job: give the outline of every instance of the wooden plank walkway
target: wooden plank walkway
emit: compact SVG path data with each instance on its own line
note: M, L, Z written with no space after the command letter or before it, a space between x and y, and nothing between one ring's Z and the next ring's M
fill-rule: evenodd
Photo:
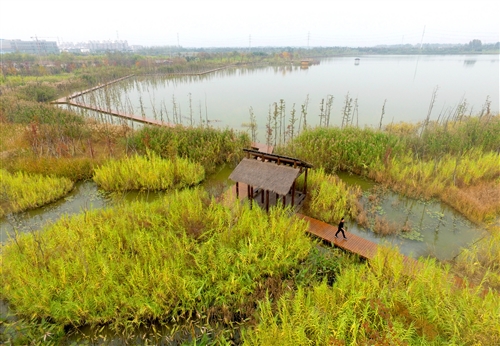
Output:
M369 260L374 258L377 253L377 249L378 245L368 240L346 231L347 240L344 240L341 234L340 234L339 238L334 238L338 228L327 223L321 221L301 214L297 214L297 217L307 221L309 224L308 233L309 233L331 243L331 244L348 251L355 253L364 258Z
M251 147L253 150L257 150L265 153L272 154L274 149L274 147L273 146L269 146L265 144L254 142L252 142Z
M134 116L136 115L122 113L108 110L98 107L87 106L87 105L80 103L68 101L66 104L98 112L118 117L125 119L142 123L147 124L160 126L175 127L176 124L160 121L161 120L149 119L144 117Z
M116 79L104 84L100 84L94 87L63 97L51 102L53 104L65 104L107 114L129 120L152 125L160 126L175 127L176 124L161 121L137 116L104 109L96 106L88 106L82 103L73 101L73 99L107 86L121 81L134 76L134 74ZM177 74L180 75L193 75L197 76L207 74L227 68L228 66L217 68L197 73L193 73ZM260 146L262 144L255 144Z
M363 258L370 260L374 258L378 251L378 244L365 239L347 231L345 232L347 240L343 239L342 235L335 239L335 234L338 229L338 227L301 214L296 214L296 216L308 222L309 226L307 232L328 242L335 246L356 254ZM418 266L419 265L418 261L410 257L403 255L403 263L407 269Z
M50 103L55 104L70 104L72 99L81 96L85 94L99 89L118 82L129 78L135 75L131 74L124 77L122 77L104 84L98 84L97 86L78 92L74 93L69 96L66 96L58 99ZM77 106L81 106L78 102Z

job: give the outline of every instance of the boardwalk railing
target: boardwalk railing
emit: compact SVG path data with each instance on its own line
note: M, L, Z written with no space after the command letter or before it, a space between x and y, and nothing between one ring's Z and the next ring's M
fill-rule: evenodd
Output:
M121 81L136 75L131 74L104 84L100 84L94 87L78 92L74 93L69 96L63 97L51 102L53 104L65 104L90 110L134 121L152 125L173 127L177 126L175 124L136 116L132 114L127 114L105 109L95 106L89 106L82 103L73 101L73 99L107 86ZM225 66L223 67L217 68L197 73L174 73L168 75L177 75L181 76L188 75L193 75L197 76L211 73L231 66Z

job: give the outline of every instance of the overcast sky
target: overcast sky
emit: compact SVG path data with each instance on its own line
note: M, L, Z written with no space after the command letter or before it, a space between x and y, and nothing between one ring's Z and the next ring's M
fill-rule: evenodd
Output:
M230 1L210 0L157 0L0 0L0 38L30 40L35 38L63 42L74 42L94 40L127 40L130 45L179 45L186 47L331 46L371 46L381 44L395 44L444 43L467 43L473 39L480 39L484 43L494 43L499 41L500 21L500 1L471 0L467 1L420 0L378 1L332 0L328 1L310 0L297 1L257 0L234 0Z

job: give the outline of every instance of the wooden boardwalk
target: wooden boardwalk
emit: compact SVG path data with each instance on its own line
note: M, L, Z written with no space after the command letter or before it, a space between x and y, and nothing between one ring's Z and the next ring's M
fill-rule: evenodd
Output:
M334 238L338 228L327 223L321 221L301 214L297 214L298 217L305 220L309 223L308 233L318 237L338 247L356 254L368 260L373 259L377 253L377 249L378 245L363 238L346 231L347 240L343 239L342 234L340 234L339 238Z
M70 104L72 99L81 96L85 94L99 89L118 82L129 78L134 76L133 73L132 75L128 75L109 82L104 84L98 84L97 86L78 92L74 93L69 96L63 97L51 102L53 104ZM75 103L75 105L80 106L81 106L79 103Z
M122 113L108 110L98 107L88 106L84 104L75 102L68 101L66 104L98 112L111 115L117 117L146 124L161 126L174 127L176 126L176 124L160 121L161 120L149 119L144 117L134 116L136 115Z
M173 127L177 126L175 124L133 115L105 109L95 106L89 106L79 102L74 101L73 99L107 86L121 81L136 75L131 74L117 79L104 84L100 84L94 87L78 92L72 94L68 96L60 98L50 103L53 104L65 104L98 112L129 120L151 125ZM193 75L197 76L207 74L227 68L227 66L222 67L197 73L168 74L171 75Z
M370 260L374 258L378 251L378 244L365 239L347 231L345 233L348 240L344 240L341 233L338 238L335 237L338 227L301 214L297 214L297 217L307 221L309 225L307 232L324 240L335 246L356 254L363 258ZM410 257L402 255L403 257L403 264L407 267L413 267L418 266L418 261Z

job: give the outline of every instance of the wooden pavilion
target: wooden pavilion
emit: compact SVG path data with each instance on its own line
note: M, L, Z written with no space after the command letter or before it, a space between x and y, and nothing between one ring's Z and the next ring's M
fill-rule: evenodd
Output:
M229 176L230 179L236 182L236 197L240 199L240 185L246 185L247 191L244 191L242 195L248 197L251 207L254 201L268 212L270 206L277 205L281 201L284 206L290 205L293 209L298 210L302 204L306 196L308 170L312 165L296 158L273 154L253 149L243 149L246 153L246 158L243 159ZM305 174L303 191L296 190L296 180L303 173Z

